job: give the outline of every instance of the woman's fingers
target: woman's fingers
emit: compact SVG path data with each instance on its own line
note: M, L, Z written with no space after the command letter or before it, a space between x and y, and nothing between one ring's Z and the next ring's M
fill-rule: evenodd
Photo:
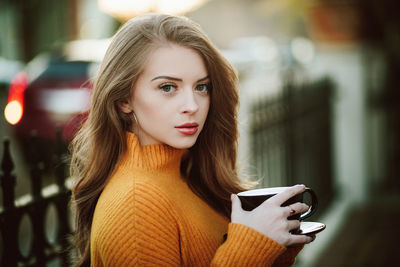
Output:
M272 202L278 205L281 205L289 199L294 196L301 193L305 190L305 186L303 185L295 185L276 195L267 200L266 202Z
M288 216L291 216L297 214L306 212L309 208L309 206L303 203L298 202L296 203L295 203L285 207L286 208L286 212Z
M287 226L288 226L287 228L288 232L293 231L291 230L299 229L300 225L300 221L298 220L288 220Z
M312 237L305 235L301 235L291 234L285 245L285 246L289 246L297 244L307 244L313 241L314 239Z
M233 210L237 211L235 210L240 210L241 208L241 203L237 196L238 195L232 194L231 194L232 210L233 212Z
M236 194L231 194L232 209L231 212L231 221L234 222L241 223L245 212L242 208L240 199L239 198Z

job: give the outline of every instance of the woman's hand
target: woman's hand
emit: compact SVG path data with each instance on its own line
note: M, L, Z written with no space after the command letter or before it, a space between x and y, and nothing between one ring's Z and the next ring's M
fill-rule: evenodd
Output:
M252 211L246 211L242 209L240 200L237 195L231 195L232 207L231 222L245 225L265 235L286 247L294 245L305 244L313 241L313 238L305 235L299 235L291 234L290 231L300 227L300 221L296 220L288 220L289 216L307 211L309 207L303 203L296 203L289 206L281 207L282 204L290 198L305 191L305 185L296 185L268 199Z

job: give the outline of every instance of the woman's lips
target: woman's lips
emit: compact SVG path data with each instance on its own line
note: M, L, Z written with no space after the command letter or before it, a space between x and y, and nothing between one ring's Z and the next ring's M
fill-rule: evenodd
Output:
M179 132L186 135L191 135L195 134L198 130L198 124L196 123L186 123L175 127L178 131Z

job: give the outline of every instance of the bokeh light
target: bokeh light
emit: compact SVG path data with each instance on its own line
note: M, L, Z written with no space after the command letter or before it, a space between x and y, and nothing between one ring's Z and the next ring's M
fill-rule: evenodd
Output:
M10 102L6 105L6 107L4 113L6 119L10 124L14 125L16 124L21 120L23 112L23 108L21 104L17 101L15 100Z

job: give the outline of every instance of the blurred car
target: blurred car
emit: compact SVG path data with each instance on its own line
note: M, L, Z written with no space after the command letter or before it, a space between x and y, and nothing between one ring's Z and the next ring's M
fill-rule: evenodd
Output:
M10 85L7 104L4 112L6 120L12 125L13 134L22 143L23 149L29 144L31 136L35 135L44 148L55 143L57 128L62 131L62 139L66 144L72 139L78 127L85 118L90 104L91 94L91 79L94 75L109 43L109 39L105 40L84 40L67 43L60 50L40 55L28 63L24 71L17 74L12 81Z

